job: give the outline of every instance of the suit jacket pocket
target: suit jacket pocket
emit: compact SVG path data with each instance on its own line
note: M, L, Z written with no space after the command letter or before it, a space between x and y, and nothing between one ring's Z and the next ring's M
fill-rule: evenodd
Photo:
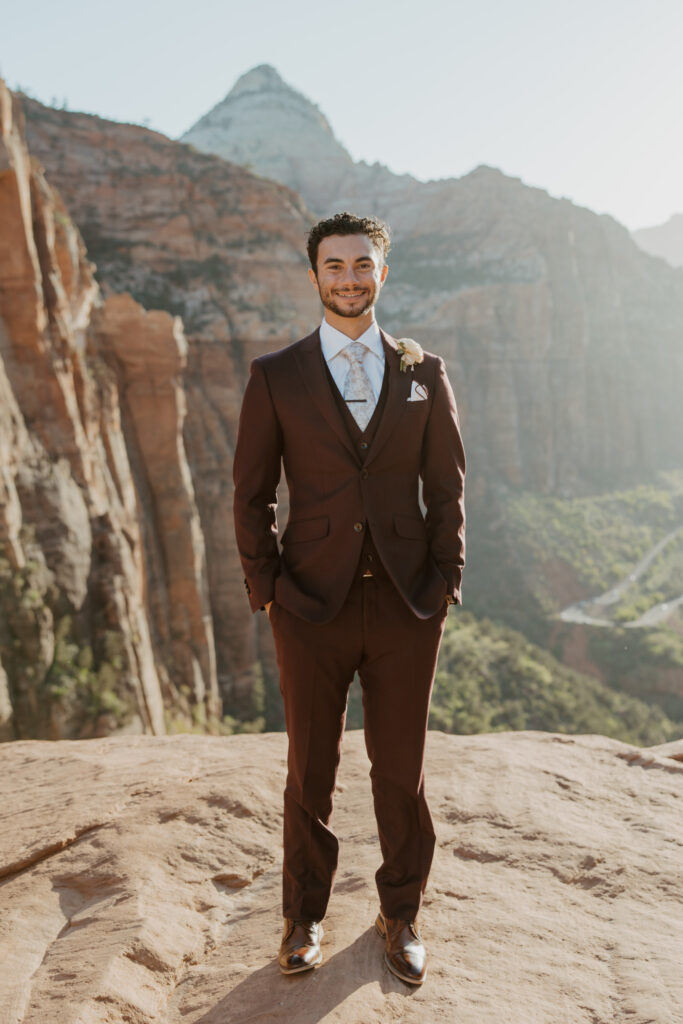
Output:
M282 543L287 544L313 540L322 538L328 535L329 531L329 516L325 515L309 519L289 521L282 537Z
M395 531L402 537L413 539L422 540L426 539L426 530L424 520L420 518L398 514L395 514L393 520Z

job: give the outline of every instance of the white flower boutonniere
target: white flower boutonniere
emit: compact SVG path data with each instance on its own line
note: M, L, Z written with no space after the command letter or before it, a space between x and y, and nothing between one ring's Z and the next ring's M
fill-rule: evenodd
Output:
M414 365L423 362L424 358L424 353L422 348L417 342L410 338L402 338L397 341L398 349L401 355L400 369L403 373L409 368L414 372Z

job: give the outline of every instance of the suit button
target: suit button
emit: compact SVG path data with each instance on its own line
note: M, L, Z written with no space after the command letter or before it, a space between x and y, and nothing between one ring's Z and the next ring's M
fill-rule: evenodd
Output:
M361 522L356 522L353 527L356 532L360 533L363 529L363 523Z
M369 475L368 471L365 469L363 469L361 473L361 477L364 479L367 479Z
M360 442L360 447L362 450L366 450L368 447L368 443L363 441L364 442Z

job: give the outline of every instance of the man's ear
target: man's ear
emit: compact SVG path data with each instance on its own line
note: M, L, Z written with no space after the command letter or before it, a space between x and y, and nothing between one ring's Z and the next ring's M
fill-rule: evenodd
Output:
M380 283L383 284L387 276L389 268L387 264L385 263L382 268L381 273L380 279Z
M309 267L308 271L308 275L311 282L316 289L318 289L318 284L316 275L313 269Z

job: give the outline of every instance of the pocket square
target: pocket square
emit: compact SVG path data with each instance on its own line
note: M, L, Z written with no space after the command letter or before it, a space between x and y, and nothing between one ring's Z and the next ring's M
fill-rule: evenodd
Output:
M407 400L407 401L412 402L424 401L428 399L429 393L427 385L415 381L411 381L411 393Z

